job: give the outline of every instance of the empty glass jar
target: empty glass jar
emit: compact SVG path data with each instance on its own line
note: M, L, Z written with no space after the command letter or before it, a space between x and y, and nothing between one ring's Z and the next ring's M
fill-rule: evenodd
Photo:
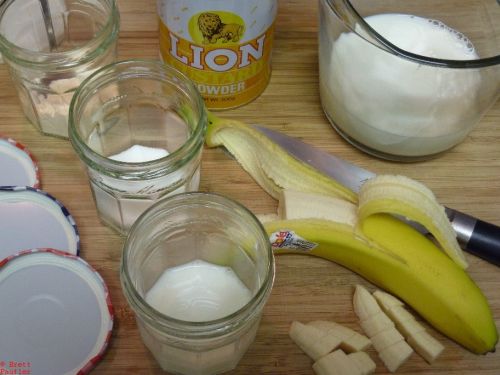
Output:
M116 56L116 47L119 30L119 13L114 0L6 0L0 8L0 50L9 69L12 80L17 89L23 111L30 122L44 134L68 138L68 110L73 93L82 81L95 70L114 61Z

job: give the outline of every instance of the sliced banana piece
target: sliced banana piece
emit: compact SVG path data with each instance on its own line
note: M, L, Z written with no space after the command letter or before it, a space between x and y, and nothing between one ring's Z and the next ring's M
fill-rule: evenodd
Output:
M451 259L455 261L459 266L465 269L468 265L463 252L458 243L455 232L446 214L443 206L439 204L431 190L417 181L404 176L396 175L379 175L362 184L359 194L359 206L358 213L360 221L371 215L381 213L397 214L423 225L434 237Z
M412 348L404 341L399 341L391 346L387 347L382 351L378 353L379 357L390 372L396 372L398 368L406 362L409 358L413 352Z
M367 327L368 331L365 331L370 339L379 356L389 370L392 372L396 370L407 360L413 351L393 324L389 324L386 320L390 320L381 308L372 294L361 285L357 285L354 293L353 300L354 310L360 319L362 327ZM386 327L381 330L380 327Z
M382 313L382 311L376 300L372 296L369 291L360 285L356 285L353 300L353 304L354 310L356 314L361 321L365 320L377 314Z
M263 224L279 220L282 218L278 216L279 215L272 213L268 213L270 214L259 214L255 215L259 221Z
M426 331L423 331L412 334L407 340L411 347L425 359L429 363L433 363L439 356L444 350L444 346Z
M284 189L279 199L278 212L278 216L285 220L314 218L328 220L335 222L344 223L355 227L357 219L357 206L345 200L321 194L313 193L309 193Z
M358 368L361 371L362 375L369 375L374 373L376 369L376 364L365 351L358 351L358 352L354 352L347 355L349 359L351 359Z
M315 327L322 331L339 338L341 341L340 348L345 351L349 353L360 351L367 349L371 345L371 341L365 336L349 328L335 322L329 321L318 320L316 321L312 321L306 324Z
M404 304L395 297L387 293L380 291L375 291L373 295L384 311L389 315L412 348L428 362L431 363L443 352L444 346L437 340L431 336L409 311L405 309Z
M289 335L292 339L309 357L315 361L339 347L342 341L337 337L330 334L315 327L303 324L297 321L292 322L289 332Z
M395 327L393 322L384 312L380 312L364 320L360 320L360 324L364 332L370 337L374 336L380 332Z
M370 337L372 344L376 351L380 353L385 349L401 341L404 341L404 338L395 327L391 327L387 329L380 332L375 335Z
M389 309L396 306L404 306L404 302L403 302L396 297L391 294L384 292L380 290L373 291L373 295L379 304L381 306L385 308Z
M363 373L355 363L355 362L348 357L342 350L337 350L321 358L313 364L313 368L314 372L318 375L362 375Z

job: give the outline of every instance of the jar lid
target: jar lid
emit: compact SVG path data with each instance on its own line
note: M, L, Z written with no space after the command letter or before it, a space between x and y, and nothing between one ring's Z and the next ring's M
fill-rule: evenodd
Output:
M44 191L27 187L10 187L0 186L0 260L19 251L35 248L52 248L75 255L79 254L80 242L77 226L69 211L56 199Z
M10 138L0 137L0 186L29 186L35 188L40 188L40 178L38 165L33 156L26 148L25 146Z
M0 330L2 337L0 341L0 351L5 369L12 367L11 362L15 362L16 366L24 369L28 368L31 374L71 375L78 374L87 374L101 359L109 343L113 326L113 311L107 287L100 275L86 262L79 257L51 249L31 249L11 256L0 262L0 299L2 303L0 310Z

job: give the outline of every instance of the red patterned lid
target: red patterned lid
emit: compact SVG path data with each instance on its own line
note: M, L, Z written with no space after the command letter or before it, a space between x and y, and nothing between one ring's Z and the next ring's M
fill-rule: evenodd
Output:
M0 262L0 331L2 335L0 342L1 363L4 370L26 369L32 374L66 375L87 374L100 361L106 350L111 337L114 315L107 286L100 275L85 261L77 256L51 249L34 249L21 252L6 258Z

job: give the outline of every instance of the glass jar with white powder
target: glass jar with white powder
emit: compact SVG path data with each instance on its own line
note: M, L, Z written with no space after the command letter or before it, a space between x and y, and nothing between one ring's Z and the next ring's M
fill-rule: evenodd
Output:
M459 7L452 1L425 0L414 2L320 0L319 56L321 101L326 114L335 129L348 141L362 150L379 157L401 161L413 161L431 158L455 146L463 140L500 95L500 52L499 35L500 13L496 0L461 1Z
M264 306L271 292L274 276L274 260L268 236L260 223L253 214L240 204L220 195L196 192L180 194L157 203L145 212L133 226L124 246L121 267L121 281L124 294L135 313L137 322L143 341L163 369L170 373L192 375L206 375L222 373L234 369L255 338Z
M140 60L126 60L103 67L85 80L75 93L69 112L69 136L73 146L86 168L98 212L102 221L121 233L126 233L139 215L155 202L165 196L198 189L200 178L200 163L207 118L203 100L190 80L176 70L158 61Z
M81 82L95 70L114 61L116 57L116 48L119 29L119 12L114 0L5 0L0 7L0 51L9 69L12 80L17 89L23 111L30 122L44 134L68 138L68 111L73 94Z

